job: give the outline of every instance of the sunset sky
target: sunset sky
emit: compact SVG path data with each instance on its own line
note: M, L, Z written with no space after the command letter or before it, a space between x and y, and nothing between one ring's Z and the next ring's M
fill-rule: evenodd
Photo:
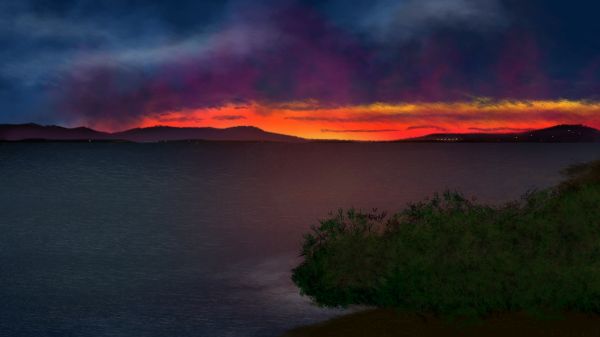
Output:
M0 123L35 123L90 127L110 131L153 125L226 127L249 124L270 131L305 137L372 140L401 138L439 132L510 132L561 124L586 124L600 129L600 3L588 0L563 1L533 0L267 0L173 1L107 0L9 0L0 2Z

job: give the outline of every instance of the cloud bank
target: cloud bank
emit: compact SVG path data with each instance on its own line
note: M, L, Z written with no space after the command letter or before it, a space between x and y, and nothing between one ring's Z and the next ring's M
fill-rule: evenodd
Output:
M114 130L152 123L230 125L243 119L245 125L275 119L291 125L327 123L336 124L309 130L400 130L413 133L447 128L447 120L476 123L464 128L500 128L504 125L478 125L483 121L512 121L513 114L488 109L489 101L539 102L568 100L576 102L600 100L600 44L590 33L600 28L592 13L600 6L590 3L577 9L579 19L573 20L572 5L534 1L526 3L511 1L489 0L361 0L353 1L265 0L191 1L145 3L139 2L75 0L50 2L38 0L0 2L0 37L7 47L0 52L0 122L35 122L93 126ZM543 109L544 113L523 108L530 118L572 120L593 121L594 115ZM432 103L477 102L477 112L449 114ZM412 112L373 113L373 103L404 108L414 103L422 107ZM363 125L377 122L376 128Z
M500 29L508 25L508 19L504 8L499 0L406 0L402 1L378 0L370 8L361 20L363 28L378 41L383 43L392 42L396 43L420 37L438 30L450 28L477 31L484 31Z

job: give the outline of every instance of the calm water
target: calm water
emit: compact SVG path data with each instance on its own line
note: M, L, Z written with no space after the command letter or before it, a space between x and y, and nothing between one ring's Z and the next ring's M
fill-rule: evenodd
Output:
M570 164L600 158L599 144L201 144L0 144L0 336L122 336L133 337L156 336L277 336L289 328L330 318L341 311L317 309L299 295L289 279L289 271L297 261L301 234L329 211L348 206L397 210L407 203L448 187L492 203L514 198L531 188L550 186L560 180L559 171Z

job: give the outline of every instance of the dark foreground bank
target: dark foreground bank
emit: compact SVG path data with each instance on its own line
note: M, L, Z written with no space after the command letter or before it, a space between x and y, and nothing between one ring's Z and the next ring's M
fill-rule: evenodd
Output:
M376 212L364 213L352 210L332 215L305 237L302 253L304 260L293 272L293 280L303 293L324 307L345 307L351 305L363 305L406 312L417 316L399 316L387 310L372 311L332 321L324 325L297 330L297 336L403 336L398 330L414 329L421 335L479 334L502 330L502 335L509 333L511 327L523 325L532 329L531 335L544 335L548 325L515 314L521 312L539 312L572 313L550 324L565 328L561 335L589 324L589 329L576 335L598 334L600 307L600 161L587 164L574 166L566 170L567 180L555 187L526 194L521 200L498 206L491 206L470 201L459 194L449 192L415 204L392 216ZM414 318L429 316L445 321L486 319L484 324L456 332L435 320L423 323Z
M526 336L531 337L566 336L589 337L595 337L600 335L600 316L573 313L554 316L541 317L524 313L517 313L493 316L483 321L457 323L435 318L408 314L403 314L390 309L379 309L366 311L334 319L321 324L295 329L285 334L284 337L410 337L418 336L423 337L479 337L483 336L492 337Z

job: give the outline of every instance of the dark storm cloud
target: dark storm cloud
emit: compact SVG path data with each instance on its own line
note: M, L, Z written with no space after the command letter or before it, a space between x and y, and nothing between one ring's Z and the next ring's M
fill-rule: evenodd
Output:
M150 71L126 66L128 62L137 59L138 50L133 50L134 56L117 54L108 59L112 64L106 62L107 58L100 58L101 63L89 65L90 59L70 73L63 83L64 90L68 93L63 101L65 111L72 111L84 121L110 117L122 123L134 122L140 115L169 110L217 106L231 102L267 101L272 102L312 98L321 101L348 102L361 97L360 80L355 73L362 57L361 47L353 42L348 35L341 31L329 28L317 12L294 5L275 11L266 8L264 13L251 13L246 16L237 15L235 21L213 32L200 45L200 49L174 56L172 52L152 51L150 56L142 55L141 59L146 60L158 53L160 57ZM268 22L250 23L256 16L269 18Z
M475 31L482 31L499 29L507 26L509 20L501 0L359 0L350 5L344 0L328 1L326 7L338 14L333 16L333 20L354 30L361 32L380 43L391 44L420 37L441 28L462 28Z
M10 1L0 4L0 36L14 47L1 54L3 62L0 72L21 83L32 84L60 79L63 74L75 68L102 66L109 64L115 64L121 67L141 68L162 63L174 62L182 56L200 53L206 48L206 40L219 24L201 19L209 15L204 11L195 11L197 25L185 24L184 15L178 21L173 18L179 6L187 6L191 10L196 9L193 1L181 2L176 6L169 6L133 1L104 1L100 2L88 0L68 1ZM212 17L221 17L220 12L215 10Z
M300 112L304 106L287 102L307 101L305 108L376 102L465 100L475 96L516 99L557 98L597 98L600 91L600 40L596 38L600 25L596 17L600 6L594 2L491 0L358 0L351 3L344 1L276 0L182 1L175 2L64 0L8 0L0 3L0 41L4 47L0 52L0 77L4 82L0 91L0 121L52 121L71 124L99 121L115 124L134 124L145 115L177 110L216 106L228 103L244 104L254 101L285 105ZM382 117L358 116L365 120ZM314 116L323 121L328 116Z

